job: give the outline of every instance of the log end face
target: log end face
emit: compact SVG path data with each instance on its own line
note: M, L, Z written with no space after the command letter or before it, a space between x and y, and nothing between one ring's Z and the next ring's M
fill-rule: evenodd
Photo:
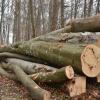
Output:
M84 50L82 53L81 57L82 69L83 73L89 77L96 77L100 72L100 48L94 45L88 45Z
M74 80L69 81L68 85L69 93L70 97L74 97L86 92L86 77L81 76L77 76L72 79Z
M50 100L51 94L50 92L46 91L44 95L44 99L42 100Z
M74 72L73 68L69 65L70 66L66 66L65 72L65 76L66 75L68 79L72 79L74 76Z

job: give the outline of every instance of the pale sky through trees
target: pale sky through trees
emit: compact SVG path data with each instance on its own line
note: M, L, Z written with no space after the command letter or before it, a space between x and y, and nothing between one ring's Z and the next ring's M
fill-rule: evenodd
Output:
M100 11L100 0L93 0L93 2L90 2L91 0L64 0L64 2L61 2L62 0L25 0L17 0L19 2L15 2L17 1L15 0L0 0L0 21L1 23L0 28L0 33L4 43L6 43L7 38L10 38L10 44L12 40L11 41L12 37L15 42L17 37L21 37L20 38L21 41L31 39L34 34L35 31L37 33L34 35L38 36L42 34L45 34L56 29L58 29L62 27L68 19L81 18L95 15L99 13ZM29 5L29 1L32 2L32 9ZM35 30L33 33L33 26ZM63 7L63 9L60 8ZM2 22L1 20L2 17ZM86 3L84 2L86 1ZM3 13L2 11L3 9ZM63 24L62 22L63 20ZM35 21L32 21L33 20ZM11 35L12 34L14 35Z

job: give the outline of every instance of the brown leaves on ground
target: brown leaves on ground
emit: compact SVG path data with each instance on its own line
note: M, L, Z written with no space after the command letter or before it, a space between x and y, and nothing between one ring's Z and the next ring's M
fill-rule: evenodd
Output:
M66 81L64 84L51 84L37 83L39 86L51 92L52 96L51 98L53 98L50 100L100 100L100 84L89 83L87 87L87 93L83 94L79 96L73 97L75 98L70 98L68 95L68 94L66 87L66 83L67 85ZM29 94L29 93L25 87L22 86L24 85L20 84L22 83L16 82L7 78L3 76L0 76L0 100L32 100L30 95Z
M24 86L19 83L9 79L3 76L0 76L0 100L32 100L28 98L30 97L28 92L26 88L24 87L22 87Z

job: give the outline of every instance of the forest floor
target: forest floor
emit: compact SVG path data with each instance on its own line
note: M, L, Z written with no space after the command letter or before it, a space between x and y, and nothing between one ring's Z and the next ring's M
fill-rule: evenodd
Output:
M46 85L48 84L38 83L37 83L38 85L47 90L51 92L52 96L51 98L53 98L50 100L100 100L100 84L98 84L94 82L91 79L91 82L88 82L87 87L87 91L86 93L76 97L72 98L71 98L67 95L66 86L66 82L63 84L52 84L52 85L50 84ZM0 76L0 100L32 100L32 99L29 93L25 87L22 87L24 86L20 84L22 83L16 82L7 78L3 76Z

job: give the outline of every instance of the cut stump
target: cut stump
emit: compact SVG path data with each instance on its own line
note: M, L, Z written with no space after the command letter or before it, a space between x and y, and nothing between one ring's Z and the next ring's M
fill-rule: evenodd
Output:
M67 86L69 93L70 97L74 97L81 94L86 92L86 77L82 76L77 76L75 77L71 80L69 81Z

